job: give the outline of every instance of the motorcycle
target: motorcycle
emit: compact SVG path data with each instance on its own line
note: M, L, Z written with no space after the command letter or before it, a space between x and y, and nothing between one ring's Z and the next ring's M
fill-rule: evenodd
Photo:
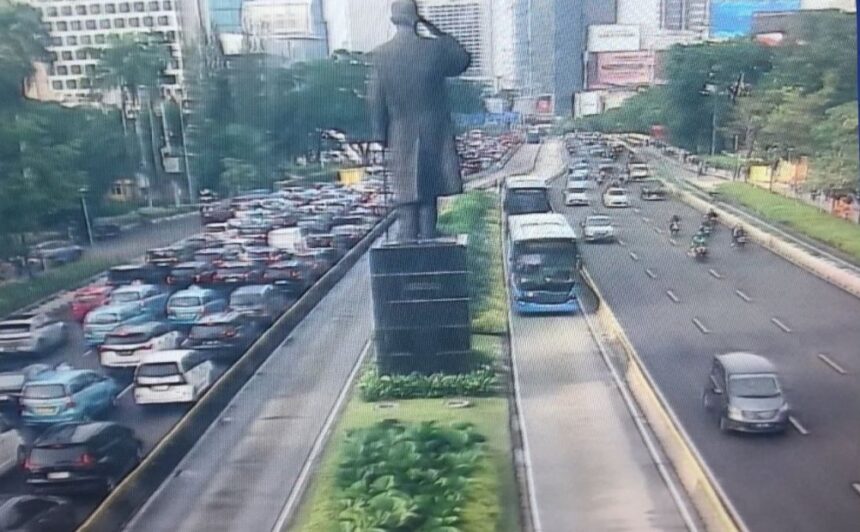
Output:
M739 235L733 235L733 241L732 243L733 247L743 248L746 244L748 239L746 234L741 234Z
M703 222L701 226L700 227L700 232L704 234L706 237L710 237L712 233L713 229L711 225L707 223Z
M704 245L701 244L697 245L691 246L687 255L699 261L705 260L708 254L708 248Z
M674 237L678 235L680 231L680 226L678 222L676 221L672 221L669 226L670 234Z

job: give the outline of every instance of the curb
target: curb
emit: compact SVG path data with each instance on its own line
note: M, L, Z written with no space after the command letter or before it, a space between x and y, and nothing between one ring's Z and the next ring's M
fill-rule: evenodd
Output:
M620 343L626 356L622 370L623 376L638 405L661 444L683 486L708 530L732 532L747 532L746 526L695 446L648 371L596 284L586 270L581 269L582 277L597 298L597 317L602 326Z
M239 358L230 367L204 395L171 429L93 512L79 528L79 532L108 532L120 530L170 475L174 473L175 468L196 443L198 438L218 417L232 399L269 356L277 349L290 333L367 251L375 240L379 238L394 221L394 214L389 214L291 307Z

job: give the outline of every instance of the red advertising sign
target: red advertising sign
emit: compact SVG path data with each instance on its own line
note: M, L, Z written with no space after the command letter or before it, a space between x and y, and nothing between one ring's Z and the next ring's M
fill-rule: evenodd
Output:
M592 57L594 66L590 70L589 89L619 87L633 87L652 84L655 78L655 57L653 51L636 51L632 52L609 52L593 54Z

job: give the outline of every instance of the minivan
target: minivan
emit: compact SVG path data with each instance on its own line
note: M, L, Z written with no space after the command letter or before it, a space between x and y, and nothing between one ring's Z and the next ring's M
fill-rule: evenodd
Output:
M709 377L703 395L703 404L706 410L717 418L719 428L723 431L758 432L784 432L789 422L790 408L784 396L774 365L762 356L744 352L734 352L714 356Z
M185 336L166 323L159 321L154 321L137 325L120 327L107 335L105 341L99 348L99 359L102 366L108 368L132 368L137 366L145 354L161 350L178 348Z
M588 181L578 180L568 180L565 191L564 200L566 206L587 206L590 204L590 200L588 192L590 188L590 184Z
M274 285L267 284L265 285L250 285L237 288L230 295L229 305L230 309L250 318L259 320L265 323L271 323L288 307L288 301L283 292L276 289Z
M134 399L137 404L194 403L210 387L214 379L214 366L204 353L189 349L179 349L155 352L144 356L134 375Z
M139 303L116 303L97 308L89 312L84 319L84 339L92 347L103 343L106 335L122 325L133 325L153 320L151 313L141 309Z
M177 325L191 325L203 316L223 311L227 306L227 300L216 291L193 285L186 289L178 291L169 298L167 305L167 313L168 321Z

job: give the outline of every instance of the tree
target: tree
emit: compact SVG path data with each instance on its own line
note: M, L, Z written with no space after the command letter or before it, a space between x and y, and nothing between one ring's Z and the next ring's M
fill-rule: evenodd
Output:
M484 86L481 84L473 81L458 79L452 79L447 82L449 97L453 113L468 114L483 113L485 109L483 98Z
M224 169L220 175L221 181L228 189L231 194L235 194L244 189L248 189L260 184L260 176L256 167L251 163L240 159L226 158L223 161Z
M163 180L157 179L161 173L160 158L157 154L157 143L156 124L153 118L153 107L160 97L159 84L165 70L169 65L171 57L167 43L160 35L153 34L128 34L112 39L108 47L91 49L90 53L98 58L96 76L97 84L105 88L118 89L121 97L121 107L124 114L133 120L139 155L140 169L149 181L149 203L153 202L152 192L156 182L163 184ZM140 113L145 113L146 118L142 119Z
M49 41L49 37L41 21L39 11L29 6L7 0L0 0L0 108L20 105L23 101L23 83L33 72L35 62L47 62L49 57L46 47Z

